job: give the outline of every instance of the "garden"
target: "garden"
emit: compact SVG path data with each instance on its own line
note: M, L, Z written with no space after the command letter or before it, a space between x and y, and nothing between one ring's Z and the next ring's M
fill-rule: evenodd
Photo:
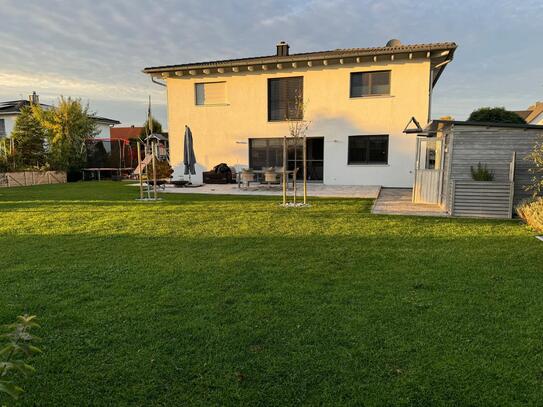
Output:
M534 238L534 231L518 220L477 220L370 215L371 199L312 199L312 207L291 209L279 207L276 197L218 196L191 194L163 194L159 202L137 202L137 189L120 182L86 182L0 190L0 324L13 323L18 315L37 315L33 344L42 351L24 360L36 370L29 375L13 374L13 379L24 391L17 402L0 392L0 404L28 406L91 405L420 405L538 405L543 403L543 296L543 243Z

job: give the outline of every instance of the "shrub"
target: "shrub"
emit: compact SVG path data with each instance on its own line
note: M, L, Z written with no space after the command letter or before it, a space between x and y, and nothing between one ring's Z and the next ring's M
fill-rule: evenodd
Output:
M543 232L543 198L539 198L531 202L526 203L518 207L517 208L517 212L520 217L537 232Z
M155 164L156 176L157 180L162 180L171 178L173 173L173 169L167 161L161 161L157 160ZM146 168L146 179L153 180L153 168L151 162Z
M32 345L32 341L37 338L32 336L30 332L32 328L38 327L35 316L23 315L25 316L19 316L16 323L7 326L8 332L0 337L7 342L0 350L0 394L5 393L17 400L24 390L14 382L17 376L26 376L34 372L34 368L24 361L36 353L41 352L38 348Z
M529 170L532 175L532 184L527 187L527 191L532 191L534 198L539 194L543 192L543 137L540 137L538 141L535 144L531 152L526 158L527 160L531 161L531 167Z
M471 173L473 180L478 181L493 181L494 177L492 171L488 170L486 164L484 165L479 162L476 169L474 169L473 165L471 168Z
M526 124L526 121L517 114L515 112L509 111L502 107L482 107L472 112L467 121L503 123Z

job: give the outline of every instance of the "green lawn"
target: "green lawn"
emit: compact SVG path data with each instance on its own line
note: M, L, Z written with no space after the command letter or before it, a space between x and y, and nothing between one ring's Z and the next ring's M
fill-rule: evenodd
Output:
M312 208L286 209L277 206L277 198L186 195L166 195L160 203L136 203L137 189L118 183L101 182L0 190L0 323L7 323L26 311L40 317L43 354L35 358L36 374L23 383L27 391L20 404L29 406L280 405L432 406L437 405L543 405L543 244L520 222L379 216L369 214L370 200L314 200Z

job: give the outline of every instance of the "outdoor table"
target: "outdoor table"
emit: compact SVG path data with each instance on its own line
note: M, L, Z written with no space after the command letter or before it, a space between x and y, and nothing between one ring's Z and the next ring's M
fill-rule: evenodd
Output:
M256 180L252 182L259 182L259 178L268 170L252 170L251 172L256 175L255 176ZM241 178L241 172L237 174L237 178L238 188L241 188L242 183L244 183ZM295 170L288 170L286 171L287 181L289 176L289 175L293 175L299 171ZM281 185L282 183L283 171L279 171L275 172L279 175L279 184ZM245 182L247 189L249 186L250 182ZM294 176L293 178L293 188L294 186Z

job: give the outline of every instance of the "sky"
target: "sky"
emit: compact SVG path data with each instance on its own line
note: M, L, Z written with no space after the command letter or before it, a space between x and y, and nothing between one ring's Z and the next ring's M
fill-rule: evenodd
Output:
M483 106L502 106L515 110L525 109L537 100L543 100L543 0L427 1L398 0L382 1L352 0L247 1L237 0L208 1L204 0L0 0L0 101L26 98L35 90L43 103L53 103L59 95L82 98L97 115L116 119L127 125L140 125L145 119L148 95L152 98L153 113L167 128L165 89L152 83L142 72L143 67L273 54L276 42L289 41L291 53L355 47L383 46L390 38L399 38L404 44L452 41L459 45L454 60L447 68L436 86L433 101L433 118L450 115L459 120L466 118L473 109Z

